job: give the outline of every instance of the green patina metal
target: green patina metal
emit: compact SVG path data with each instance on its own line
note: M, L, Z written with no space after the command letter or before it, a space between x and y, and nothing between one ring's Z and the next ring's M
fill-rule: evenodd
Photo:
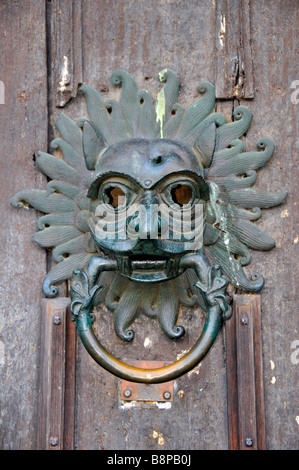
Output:
M57 282L72 278L71 288L72 312L84 345L97 362L113 373L128 380L153 383L172 379L193 368L205 355L213 343L223 320L230 318L231 310L227 302L226 287L228 282L244 291L257 292L264 286L263 277L255 273L249 278L244 269L250 262L250 250L271 250L275 245L274 239L253 223L261 216L262 210L282 203L288 194L285 190L275 195L252 188L257 179L257 170L267 163L275 150L270 138L258 139L257 150L245 152L241 138L251 125L252 115L248 107L240 106L234 110L234 121L227 123L223 115L214 111L215 93L212 83L202 82L198 87L199 99L185 109L178 103L179 83L175 72L165 69L158 76L164 85L155 101L147 90L139 90L134 80L126 71L115 71L111 77L112 84L121 87L120 100L104 100L100 93L85 84L79 89L85 97L89 118L82 118L76 123L62 113L55 123L61 136L51 143L52 150L61 149L64 159L40 151L36 164L50 180L45 190L30 189L21 191L12 198L13 207L19 207L26 203L45 214L37 220L38 231L33 238L43 247L51 249L56 264L43 280L43 292L49 298L58 294ZM164 333L170 338L179 339L185 331L177 322L180 304L190 307L200 305L207 313L205 327L197 343L185 357L166 368L149 371L135 369L115 359L100 345L92 330L92 309L103 302L114 314L115 331L122 340L131 341L135 334L130 327L140 312L156 319ZM203 246L190 252L186 247L186 238L174 238L175 225L166 220L165 207L175 212L186 206L192 208L197 204L202 204L204 225ZM124 224L135 236L101 238L96 230L103 216L98 216L97 209L102 203L107 209L106 230L113 232L117 224ZM143 208L143 218L130 213L130 208L137 203ZM177 195L182 188L189 197L179 202ZM154 218L149 209L154 205L161 209ZM165 238L161 235L167 224L170 236ZM154 240L149 237L150 229L159 234Z

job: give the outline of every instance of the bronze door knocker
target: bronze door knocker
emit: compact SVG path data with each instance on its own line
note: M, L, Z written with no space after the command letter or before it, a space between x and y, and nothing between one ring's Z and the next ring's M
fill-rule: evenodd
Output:
M227 123L223 114L215 112L215 92L212 83L202 82L198 87L199 99L185 110L178 102L179 82L173 70L163 70L158 77L164 85L155 101L147 90L139 90L133 78L126 71L115 71L111 77L112 84L121 87L120 100L104 100L100 93L85 84L80 89L85 98L89 117L81 119L76 123L62 113L55 123L61 137L52 142L52 150L61 149L64 159L40 151L36 164L50 179L45 190L30 189L19 192L12 199L13 207L21 207L24 202L46 214L37 220L38 233L33 237L42 247L51 248L56 264L43 280L43 292L48 297L55 297L59 291L55 283L72 278L70 290L72 315L83 343L90 355L102 366L117 376L134 382L157 383L172 380L194 368L206 355L216 338L223 321L231 317L231 309L226 290L228 282L240 290L257 293L264 285L263 277L255 272L249 279L243 268L251 262L249 249L270 250L275 246L274 239L253 223L261 216L261 209L278 205L286 199L287 190L276 194L266 193L252 187L257 179L257 172L272 156L275 146L270 138L260 138L257 143L257 150L245 152L241 138L251 125L252 114L246 106L238 106L234 112L234 122ZM170 365L157 369L139 369L122 362L110 354L100 343L93 331L93 309L103 301L113 313L115 332L122 341L131 341L135 335L130 326L141 312L156 320L163 332L168 338L179 339L184 333L184 328L177 324L179 307L200 305L206 312L204 328L194 347L182 358Z

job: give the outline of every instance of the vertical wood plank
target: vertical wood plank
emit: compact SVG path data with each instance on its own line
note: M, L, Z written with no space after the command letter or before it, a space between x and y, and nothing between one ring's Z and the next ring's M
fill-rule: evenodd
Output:
M69 326L69 298L58 298L53 300L43 299L42 304L41 360L40 363L40 389L39 412L39 433L38 437L39 445L39 449L46 450L57 450L72 449L74 441L74 413L75 385L74 366L75 362L74 337L74 331L71 332Z
M261 295L255 295L253 300L254 304L253 314L254 312L254 328L253 333L254 355L255 377L256 416L257 434L257 448L261 450L266 449L266 433L265 412L266 414L264 399L264 386L263 363L263 353L262 332L261 317L262 313L261 304Z
M82 83L82 32L81 9L81 0L74 0L66 2L62 0L53 0L49 6L51 39L50 45L51 55L50 61L51 65L52 81L52 92L55 97L56 107L64 107L72 97L77 95L78 86Z
M101 0L94 2L83 0L82 5L84 35L83 39L84 81L101 92L104 98L119 98L119 90L111 85L109 78L113 70L124 69L133 75L140 89L148 89L155 98L162 86L157 77L160 70L170 68L178 74L181 90L179 101L183 106L189 106L198 98L197 87L201 80L214 81L214 70L215 2L192 0L185 2L158 0L126 0L119 2L111 0ZM119 397L120 380L98 366L87 353L79 342L79 357L77 375L77 422L76 437L78 449L156 449L160 451L180 449L227 449L226 393L224 393L226 376L223 352L223 336L221 332L213 348L200 366L176 381L172 405L161 410L155 403L132 407L123 405ZM106 349L124 361L137 360L164 360L172 362L194 345L201 332L203 314L196 309L181 309L179 321L186 329L186 334L178 342L167 339L157 326L156 321L141 315L136 321L134 343L123 344L115 335L111 313L105 307L97 312L97 320L93 325L97 335ZM84 104L76 99L67 104L67 114L79 118L85 111Z
M77 350L77 332L75 323L71 321L71 317L70 302L66 309L66 332L65 371L65 392L64 415L64 423L63 440L64 444L63 446L64 450L73 450L75 447L75 424L76 402L76 372Z
M0 288L0 346L2 344L0 362L0 448L5 450L34 449L36 445L37 419L39 339L41 284L46 269L45 254L32 240L32 236L36 229L36 212L30 209L14 209L10 204L10 200L16 192L29 188L43 189L46 179L36 168L35 159L38 149L47 149L47 132L48 128L45 4L45 0L29 0L25 2L7 1L0 2L0 41L1 45L0 64L0 80L4 85L4 103L0 105L0 139L1 143L0 176L1 196L0 200L1 218L0 243L1 257Z
M228 427L228 446L230 450L239 450L239 443L238 424L239 420L238 411L238 394L237 371L237 353L236 328L236 316L233 314L230 320L225 323L226 360L227 386L227 405Z
M234 313L232 319L228 321L225 328L226 334L227 368L228 411L229 445L230 450L260 450L265 449L265 421L264 398L262 356L260 309L260 295L234 295Z
M298 2L286 0L283 5L278 1L264 3L257 0L251 0L252 4L251 18L252 28L252 48L254 56L256 99L249 105L254 117L248 136L253 146L259 137L268 136L274 140L276 148L273 157L263 170L258 173L259 187L266 191L277 192L282 189L288 189L289 193L285 203L271 210L261 218L260 227L265 230L275 239L276 247L272 252L260 252L253 256L250 272L257 271L264 275L266 281L262 293L262 323L266 420L266 437L267 449L272 450L282 449L295 450L299 449L298 402L299 378L299 366L291 363L290 357L292 341L299 339L298 326L299 299L298 290L299 265L298 261L299 247L298 239L299 231L299 217L297 192L299 175L298 153L299 105L292 100L292 83L299 78L298 41L298 31L299 15Z
M216 17L216 37L215 77L216 97L220 99L245 98L254 98L253 68L250 41L250 0L221 0L217 2Z
M251 303L239 303L238 300L235 304L237 346L238 350L237 357L238 396L239 437L239 448L242 450L256 448L257 444L256 409L255 384L254 354L253 335L253 325L254 321Z

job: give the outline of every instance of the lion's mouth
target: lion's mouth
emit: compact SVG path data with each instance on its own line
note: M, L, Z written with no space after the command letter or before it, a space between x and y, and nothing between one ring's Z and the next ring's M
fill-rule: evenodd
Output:
M117 258L118 272L131 280L142 282L158 282L171 279L177 277L182 272L179 267L179 258L165 258L161 256L153 255L134 255L127 257L121 256Z

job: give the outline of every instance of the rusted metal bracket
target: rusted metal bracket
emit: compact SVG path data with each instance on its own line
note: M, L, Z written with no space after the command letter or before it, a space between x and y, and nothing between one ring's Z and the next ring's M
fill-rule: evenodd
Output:
M227 361L227 384L228 406L229 448L233 450L265 450L265 422L262 355L261 322L261 316L260 295L234 295L234 312L232 318L225 326Z
M121 382L121 390L120 392L122 400L133 401L158 402L164 402L173 400L173 381L166 382L157 384L136 383L123 380ZM130 361L129 364L135 367L146 369L153 369L166 366L170 362L158 361Z
M71 316L69 308L70 300L66 298L59 298L51 300L42 299L41 347L40 368L40 381L38 415L39 420L38 435L38 449L43 450L72 450L74 446L74 437L75 383L76 339L75 327L71 321Z

